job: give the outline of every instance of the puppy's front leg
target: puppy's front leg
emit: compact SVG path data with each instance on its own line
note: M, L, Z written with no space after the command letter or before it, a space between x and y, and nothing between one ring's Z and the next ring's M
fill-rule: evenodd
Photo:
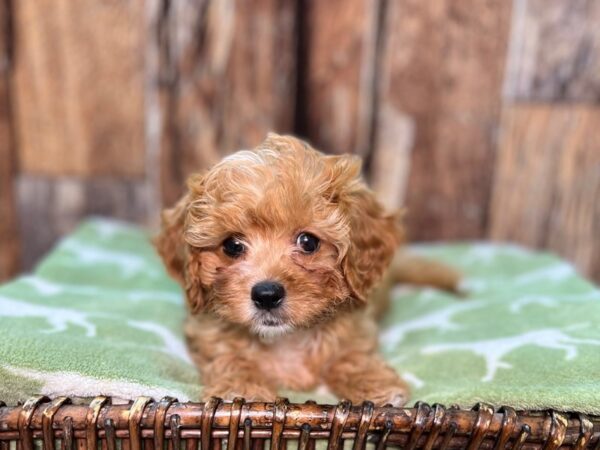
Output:
M390 403L394 406L402 406L407 402L409 394L409 387L399 376L396 371L387 365L379 355L363 353L346 353L334 361L327 369L324 376L325 382L336 396L347 399L355 403L359 403L365 400L369 400L380 406Z
M225 400L231 400L237 397L242 397L249 401L274 401L276 397L276 389L259 370L256 363L243 358L232 356L221 356L203 365L201 370L203 383L204 383L203 397L204 401L213 396L219 397Z

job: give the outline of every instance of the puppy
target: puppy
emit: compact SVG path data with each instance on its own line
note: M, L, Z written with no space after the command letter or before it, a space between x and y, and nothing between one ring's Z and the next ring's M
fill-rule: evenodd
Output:
M240 396L250 400L273 401L278 389L311 390L324 384L337 396L356 402L370 400L377 404L403 405L408 399L408 386L378 353L376 314L385 308L388 292L374 291L404 238L398 214L386 212L360 178L361 160L352 156L325 156L296 138L270 134L262 144L250 151L241 151L226 158L203 175L192 176L188 182L188 191L175 207L164 212L162 229L157 239L157 247L170 273L184 287L190 313L184 327L191 354L202 375L205 399L214 395L228 400ZM400 277L421 283L436 284L451 290L456 288L458 274L440 265L412 270L423 262L399 261L397 271L388 273L382 285L388 287Z

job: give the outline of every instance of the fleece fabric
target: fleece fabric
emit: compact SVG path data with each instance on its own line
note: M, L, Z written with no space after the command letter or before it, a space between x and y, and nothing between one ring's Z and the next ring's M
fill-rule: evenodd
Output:
M512 245L483 242L470 242L412 246L411 251L442 260L464 270L467 296L463 299L435 290L403 287L394 290L392 306L382 323L381 353L412 386L412 400L468 407L480 401L523 409L553 409L600 414L600 290L577 274L573 267L555 256ZM144 394L157 398L168 395L184 400L198 399L203 388L185 347L181 332L185 311L181 289L167 276L146 232L130 225L103 219L91 219L59 243L31 274L24 275L0 288L0 399L10 404L38 394L81 396L108 395L128 399ZM282 392L293 401L303 401L310 397L326 403L336 400L320 391L313 393Z

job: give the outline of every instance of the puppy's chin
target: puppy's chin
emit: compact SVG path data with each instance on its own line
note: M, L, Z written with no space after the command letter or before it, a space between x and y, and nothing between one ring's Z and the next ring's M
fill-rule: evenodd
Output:
M289 333L293 330L293 326L278 318L274 317L268 314L254 316L252 324L250 328L252 333L256 334L261 340L270 341Z
M293 330L292 326L288 324L276 325L272 326L259 324L254 324L251 328L252 332L258 336L263 340L268 342L280 337L289 333Z

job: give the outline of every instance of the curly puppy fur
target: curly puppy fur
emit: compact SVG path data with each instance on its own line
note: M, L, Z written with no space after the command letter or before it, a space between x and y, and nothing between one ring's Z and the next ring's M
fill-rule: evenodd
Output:
M403 234L398 214L387 213L360 178L361 161L353 156L325 156L296 138L271 134L253 151L241 151L226 158L206 173L189 178L187 193L174 207L164 212L162 230L157 239L157 247L169 271L184 287L190 311L185 327L189 348L203 378L205 397L216 396L226 399L242 396L246 399L272 401L278 389L311 390L324 383L338 397L358 402L368 399L378 404L403 405L408 397L408 385L379 357L375 313L385 306L387 294L374 295L373 288L382 278L403 239ZM275 280L286 289L281 306L267 311L257 308L251 298L252 287L263 280ZM298 247L297 236L305 231L321 240L317 251L308 254ZM244 246L244 253L233 258L224 251L223 242L234 235ZM454 289L459 278L451 271L447 288ZM429 282L420 270L417 281Z

